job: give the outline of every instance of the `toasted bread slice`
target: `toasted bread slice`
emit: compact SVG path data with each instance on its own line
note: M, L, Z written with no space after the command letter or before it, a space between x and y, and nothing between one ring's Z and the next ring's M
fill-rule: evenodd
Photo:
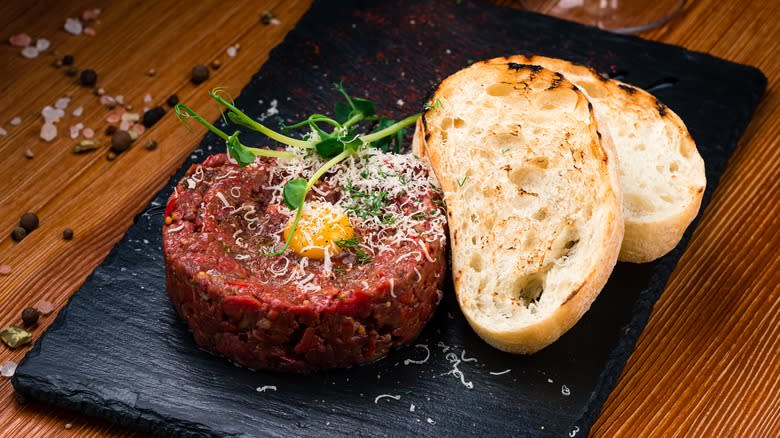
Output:
M579 320L604 286L616 262L623 234L623 223L617 164L607 140L603 148L592 111L584 94L557 73L537 66L480 62L450 76L439 85L419 123L413 146L416 153L428 158L444 192L450 231L454 286L461 309L474 330L491 345L508 352L533 353L552 343Z
M510 62L539 65L562 74L581 89L592 103L601 129L609 132L619 157L624 206L625 234L619 260L639 263L652 261L666 254L677 245L686 229L698 213L706 183L704 163L689 132L680 118L670 109L644 90L601 76L591 68L562 60L537 56L528 57L519 55L490 60L499 64Z

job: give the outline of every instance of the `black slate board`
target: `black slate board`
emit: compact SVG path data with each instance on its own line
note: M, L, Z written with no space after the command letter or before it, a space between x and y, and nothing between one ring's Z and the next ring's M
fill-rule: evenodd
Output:
M661 260L645 265L619 264L599 299L577 326L549 348L531 357L507 355L490 348L472 332L457 308L450 286L437 314L416 342L430 349L430 359L421 366L404 360L425 358L425 348L412 345L366 367L299 376L252 372L200 351L166 299L160 244L161 211L174 183L191 163L222 149L222 143L209 134L198 149L70 301L18 367L12 384L22 394L141 429L166 435L275 436L369 435L374 436L472 436L586 435L614 383L687 241ZM473 60L520 52L566 57L652 91L685 120L706 162L708 185L704 200L706 204L767 83L760 71L675 47L612 34L555 19L479 3L447 1L406 1L396 2L318 1L242 92L237 105L258 117L276 100L281 117L291 120L317 109L324 112L336 97L329 85L343 79L353 94L371 97L396 116L420 110L424 96L435 83ZM455 360L464 377L450 374ZM401 395L399 399L374 399L381 394ZM266 384L278 390L255 391Z

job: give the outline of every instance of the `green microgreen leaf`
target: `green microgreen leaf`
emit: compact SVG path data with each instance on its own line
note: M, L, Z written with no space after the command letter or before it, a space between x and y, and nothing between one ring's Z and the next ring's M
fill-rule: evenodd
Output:
M232 158L238 162L239 166L243 167L254 162L257 157L252 153L243 145L239 142L238 137L239 131L237 131L226 140L228 153Z
M330 137L317 143L316 148L318 154L324 158L331 158L341 153L344 149L345 145L338 139L334 137Z
M307 181L302 178L295 178L286 183L283 190L283 199L288 208L292 210L298 209L302 207L307 191Z

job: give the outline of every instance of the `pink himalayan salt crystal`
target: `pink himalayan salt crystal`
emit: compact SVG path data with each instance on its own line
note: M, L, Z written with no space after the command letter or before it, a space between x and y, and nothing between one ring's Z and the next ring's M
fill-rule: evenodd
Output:
M42 52L46 50L50 47L50 41L46 39L40 38L36 40L36 43L35 48L40 52Z
M54 305L50 302L46 300L40 300L35 306L35 307L40 313L44 315L48 315L52 313L54 309Z
M31 59L36 58L39 54L39 53L38 49L33 46L27 46L21 51L21 55L26 58Z
M2 264L1 266L0 264L0 275L8 275L12 272L12 268L11 266L6 264Z
M30 45L32 41L32 39L28 34L24 33L13 35L9 38L9 42L12 46L17 47L26 47Z
M40 138L44 140L49 142L53 140L53 139L57 137L57 129L55 125L51 122L47 122L42 125L40 132Z
M79 135L80 133L83 128L83 124L82 123L78 123L78 124L70 126L69 130L71 139L76 139Z
M16 362L8 360L0 364L0 375L7 378L12 378L15 373L17 366Z
M146 103L151 103L152 101L152 97L150 93L146 93L143 98L143 102Z
M96 20L100 15L102 11L100 8L91 8L93 9L88 9L83 11L81 18L84 22L88 22Z
M67 108L71 100L71 98L67 97L63 97L58 99L55 103L54 107L57 109L61 109L63 110Z
M85 35L93 37L96 36L96 31L95 29L91 27L86 27L83 32Z
M80 117L83 113L83 106L78 106L80 107L76 107L72 112L72 115L75 117Z
M112 106L116 104L117 103L115 98L109 95L104 95L100 97L100 104L106 106Z
M94 130L90 128L85 128L82 132L83 137L87 139L90 139L94 137Z
M83 29L82 22L75 18L67 18L64 25L64 30L74 35L78 35L82 33Z
M121 105L124 105L124 96L122 95L116 95L115 98L116 102Z
M120 116L120 115L116 113L111 113L106 119L107 122L111 124L115 124L119 122L121 117Z
M17 126L21 124L21 118L17 116L12 119L11 118L10 124L13 126Z
M142 135L145 131L146 128L145 128L143 124L137 123L131 127L131 131L129 132L133 133L133 132L138 136Z
M5 136L6 136L8 132L4 128L0 127L0 137Z
M128 131L129 129L135 122L134 122L130 120L124 119L120 121L119 129L124 131Z
M235 46L229 46L226 51L227 56L231 58L235 57L237 54L237 50Z
M42 109L41 115L46 123L51 123L59 121L64 115L64 111L61 109L55 108L48 105Z

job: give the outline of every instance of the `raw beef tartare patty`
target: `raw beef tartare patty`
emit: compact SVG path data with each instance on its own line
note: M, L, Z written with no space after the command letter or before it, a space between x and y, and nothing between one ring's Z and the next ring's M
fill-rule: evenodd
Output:
M166 209L163 239L168 294L175 308L189 326L198 345L253 369L301 372L324 368L346 367L379 359L394 347L408 343L416 337L436 310L445 269L446 223L440 189L424 163L410 155L387 154L368 148L339 163L320 179L308 195L294 240L316 243L290 248L278 256L268 254L283 246L294 213L283 202L283 185L292 178L309 178L322 164L320 157L300 154L290 159L259 157L254 163L242 168L222 154L210 156L201 164L192 166L171 195ZM310 235L318 230L348 229L351 237L339 239Z

